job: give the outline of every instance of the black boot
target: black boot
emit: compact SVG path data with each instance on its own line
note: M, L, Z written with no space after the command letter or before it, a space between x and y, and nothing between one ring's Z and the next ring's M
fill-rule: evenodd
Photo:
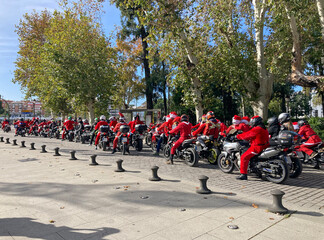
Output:
M241 174L240 176L235 179L239 180L247 180L247 174Z
M174 155L172 154L171 153L170 158L166 163L168 164L172 164L173 166L173 159Z
M114 147L112 153L113 155L116 151L116 149Z

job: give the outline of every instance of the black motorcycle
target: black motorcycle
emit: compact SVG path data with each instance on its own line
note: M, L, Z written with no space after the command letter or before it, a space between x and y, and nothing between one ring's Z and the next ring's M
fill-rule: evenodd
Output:
M174 159L183 159L187 165L191 167L195 167L198 165L199 157L198 153L195 148L196 147L195 143L197 139L186 139L178 148L174 156ZM179 136L172 136L170 135L167 143L164 147L163 149L163 153L165 158L169 158L171 153L171 149L173 145L179 138Z
M144 124L139 124L135 125L135 131L132 135L132 145L137 151L141 151L143 148L143 143L144 135L143 135L147 128L148 127Z
M7 133L11 131L11 128L9 124L6 124L3 129L3 131Z
M50 128L49 132L49 136L50 138L54 138L59 139L60 137L60 132L58 126L54 126Z
M310 160L309 155L301 151L293 151L292 154L295 157L300 159L303 164L311 166L315 168L316 169L320 169L320 166L324 164L324 144L322 143L320 143L311 148L311 149L317 153L317 154L318 155L311 159Z
M217 163L218 156L220 155L220 151L218 142L214 140L213 136L209 136L204 142L207 148L206 150L203 149L200 142L196 140L196 144L195 148L198 153L199 157L203 159L207 159L208 162L213 165L216 165Z
M279 147L269 147L262 152L258 155L252 158L249 162L249 166L248 173L254 173L260 177L265 177L268 181L279 184L284 182L288 178L289 174L288 166L286 161L291 161L289 155L284 155ZM221 170L225 173L231 173L235 168L239 170L240 168L241 155L249 148L249 143L245 141L240 140L234 139L230 139L231 141L225 139L223 145L223 150L218 158L218 165Z

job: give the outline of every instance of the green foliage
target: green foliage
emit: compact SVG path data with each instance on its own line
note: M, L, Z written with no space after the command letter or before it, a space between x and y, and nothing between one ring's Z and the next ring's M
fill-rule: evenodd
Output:
M313 118L308 119L308 121L310 125L313 129L319 136L323 141L324 139L324 118L317 117L313 117Z
M289 105L290 105L291 115L296 118L301 117L310 115L311 109L310 103L311 97L309 94L308 96L304 93L301 91L292 95Z

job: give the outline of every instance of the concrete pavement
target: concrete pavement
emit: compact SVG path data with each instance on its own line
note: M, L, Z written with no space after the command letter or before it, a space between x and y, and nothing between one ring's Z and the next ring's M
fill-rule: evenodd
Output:
M288 185L277 185L254 179L244 183L228 180L234 178L234 175L223 174L218 170L202 164L200 168L190 168L179 161L173 166L165 165L163 158L152 158L147 150L142 155L135 153L131 156L113 155L97 150L99 166L89 166L90 157L95 151L87 146L79 144L59 141L55 139L29 138L15 137L20 146L20 141L25 140L27 148L0 143L0 239L124 239L295 239L324 239L324 209L320 207L324 203L321 199L322 189L319 182L313 182L314 187ZM284 189L288 187L288 192L284 197L284 206L292 210L293 214L284 216L271 213L266 210L272 199L267 197L269 193L259 194L269 190L274 188ZM194 193L199 185L197 176L203 174L209 176L208 186L214 193L209 195L201 195ZM160 166L159 175L164 181L152 182L147 179L152 175L150 168L154 165ZM123 167L128 171L116 174L116 159L124 159ZM293 201L293 196L298 200L299 193L301 198L317 204L299 204ZM75 161L68 160L72 149L77 150ZM55 147L60 147L62 156L53 157ZM41 144L46 144L48 153L40 153ZM310 168L309 177L313 173L323 178L321 171L313 172ZM35 142L36 151L29 150L30 142ZM236 225L240 228L235 230L229 229L227 225ZM0 136L14 138L12 133L7 134L1 133ZM220 184L227 180L227 185ZM293 194L293 189L298 191ZM288 196L291 200L287 201Z

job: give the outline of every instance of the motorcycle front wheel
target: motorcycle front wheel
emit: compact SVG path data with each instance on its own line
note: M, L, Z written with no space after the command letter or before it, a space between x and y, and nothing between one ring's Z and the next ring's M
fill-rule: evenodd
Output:
M185 162L188 166L192 167L196 167L198 165L199 157L197 151L193 148L189 148L185 150L183 151L185 151L184 156Z
M207 159L209 163L213 165L217 165L217 160L220 153L219 149L215 148L211 148L209 151L209 155Z
M168 144L164 147L163 151L164 157L168 159L170 156L171 152L171 148L170 144Z
M229 159L225 157L227 156L223 153L221 153L218 158L217 163L218 161L218 165L222 172L223 171L225 173L231 173L234 169L235 165L234 165L233 161L232 161Z
M272 173L266 172L265 178L269 181L278 184L282 183L288 178L289 174L287 163L281 160L273 160L268 163L272 165L271 169L274 169ZM275 168L272 167L275 165Z
M137 151L141 151L143 147L143 141L144 140L140 139L135 140L137 141L136 148Z
M107 142L103 142L102 145L103 152L104 151L106 151L107 147Z
M298 158L292 157L291 159L292 163L290 167L289 165L289 177L292 178L297 178L302 172L302 164L300 160Z

